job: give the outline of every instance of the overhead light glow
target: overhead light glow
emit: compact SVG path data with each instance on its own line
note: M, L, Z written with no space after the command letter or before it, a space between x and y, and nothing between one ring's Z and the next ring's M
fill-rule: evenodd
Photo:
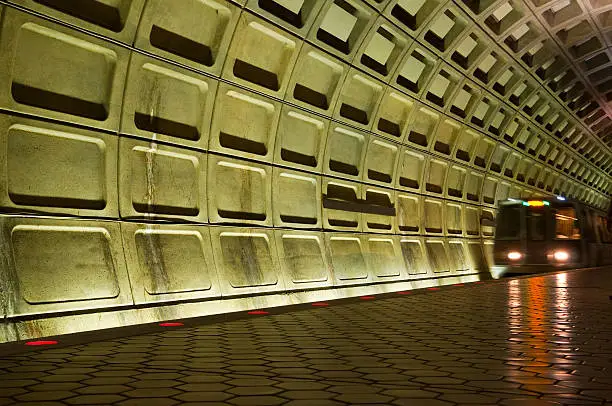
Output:
M557 200L561 201L565 201L566 199L565 197L561 196L557 196Z

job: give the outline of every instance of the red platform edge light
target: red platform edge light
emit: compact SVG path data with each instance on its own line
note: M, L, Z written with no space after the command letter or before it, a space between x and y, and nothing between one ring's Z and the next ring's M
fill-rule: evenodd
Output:
M315 302L311 304L312 306L317 307L324 307L329 306L329 303L325 302Z
M440 288L438 287L430 287L428 288L427 289L427 290L434 291L440 290Z
M455 286L460 287L465 285L462 283L458 283L453 285Z
M252 311L249 311L248 314L253 315L265 315L269 314L269 312L261 310L256 310Z
M177 327L184 326L184 323L180 322L163 322L158 324L160 325L158 326L165 327Z
M38 340L36 341L29 341L24 344L27 346L39 346L54 345L58 344L58 341L52 340Z
M360 300L371 300L376 298L373 296L362 296L361 295Z
M398 292L397 293L397 294L402 295L409 295L413 293L410 291L400 291Z

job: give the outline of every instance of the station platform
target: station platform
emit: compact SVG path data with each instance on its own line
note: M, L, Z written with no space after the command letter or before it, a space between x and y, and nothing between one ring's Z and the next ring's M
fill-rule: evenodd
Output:
M116 331L103 331L96 334L49 338L47 345L31 346L24 343L0 346L0 405L181 405L323 405L369 404L431 406L472 405L612 405L612 268L603 268L506 279L304 305L294 308L274 309L202 319Z

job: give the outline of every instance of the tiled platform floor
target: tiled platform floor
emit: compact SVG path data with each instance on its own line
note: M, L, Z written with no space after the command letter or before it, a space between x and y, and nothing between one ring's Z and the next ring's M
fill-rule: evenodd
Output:
M375 404L430 406L457 405L571 405L612 404L612 286L612 268L555 274L546 276L488 282L360 301L281 313L272 309L268 315L249 315L229 322L162 330L158 333L65 347L51 347L0 358L0 405L18 404L47 405L163 405L186 404L275 405L320 405Z

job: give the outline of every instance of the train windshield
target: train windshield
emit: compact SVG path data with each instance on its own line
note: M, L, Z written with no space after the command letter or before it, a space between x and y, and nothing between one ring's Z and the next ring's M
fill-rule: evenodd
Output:
M578 240L581 236L579 225L574 207L561 207L556 209L554 213L555 229L555 239L561 239Z
M541 241L545 239L546 223L546 219L545 214L543 210L538 210L532 209L527 211L526 215L527 233L527 239L534 241Z
M516 240L520 239L521 229L521 207L503 207L497 220L496 238L502 240Z

